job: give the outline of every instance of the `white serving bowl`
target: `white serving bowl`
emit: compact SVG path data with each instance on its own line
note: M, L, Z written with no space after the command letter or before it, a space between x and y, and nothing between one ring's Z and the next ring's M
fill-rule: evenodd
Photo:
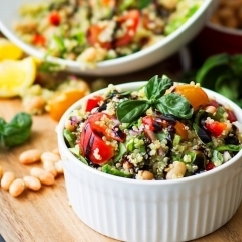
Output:
M93 69L80 68L84 66L76 61L66 60L52 57L48 57L47 60L57 63L65 67L67 71L88 75L96 76L101 75L111 76L112 75L124 74L136 71L150 66L164 59L173 54L186 45L202 28L211 14L216 4L217 0L204 0L204 2L198 11L183 25L171 34L155 44L145 49L130 55L116 59L99 62L96 67ZM0 0L0 31L9 39L21 48L27 53L38 58L43 59L45 54L39 50L25 43L18 37L13 28L14 22L19 18L18 11L20 7L23 3L33 3L41 1L39 0L14 0L8 1L4 0Z
M230 220L237 210L241 202L242 196L242 150L234 157L224 164L216 168L201 174L172 180L138 180L119 177L101 172L86 165L78 160L68 149L65 143L63 135L64 124L69 115L72 110L77 109L89 98L94 95L99 95L103 93L103 89L87 96L80 100L68 109L61 119L57 128L58 144L63 162L67 194L71 205L77 216L87 225L99 233L118 240L133 242L175 242L192 240L206 235L218 229ZM229 104L234 111L239 121L242 122L242 111L238 106L226 98L212 91L205 89L210 97L215 97L217 101L223 104ZM145 82L135 82L126 84L118 85L122 90L136 90Z

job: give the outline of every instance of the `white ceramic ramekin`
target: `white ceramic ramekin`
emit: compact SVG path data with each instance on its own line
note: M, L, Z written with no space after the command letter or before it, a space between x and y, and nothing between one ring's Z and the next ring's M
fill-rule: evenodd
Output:
M201 237L213 232L229 221L235 213L241 203L242 195L242 151L226 163L214 169L199 175L172 180L153 180L149 181L124 178L103 173L92 168L84 164L72 155L65 144L63 136L64 123L72 109L77 109L91 95L84 98L69 108L60 121L57 128L58 142L59 148L64 166L64 171L66 186L68 197L75 213L83 222L96 231L104 235L118 240L132 242L172 242L187 241ZM218 102L230 105L234 111L239 121L242 122L242 112L240 108L229 100L219 94L206 90L210 97L215 97ZM122 90L135 90L143 84L143 82L132 83L119 85ZM103 90L90 94L92 95L101 94Z

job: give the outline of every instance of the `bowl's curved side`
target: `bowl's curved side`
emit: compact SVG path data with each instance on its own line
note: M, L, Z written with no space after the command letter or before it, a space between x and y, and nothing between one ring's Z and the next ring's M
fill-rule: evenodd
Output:
M142 181L118 177L100 172L83 164L74 157L69 151L65 145L62 132L64 126L64 122L71 110L80 107L82 100L72 106L62 118L57 128L58 142L64 166L64 172L67 192L69 199L74 211L81 220L90 227L100 233L119 240L136 242L147 241L186 241L198 238L206 235L216 230L229 221L236 211L242 199L242 151L235 157L225 164L210 171L199 175L170 181ZM242 112L240 108L229 100L214 92L206 90L210 97L214 97L223 104L228 104L234 111L240 122L242 122ZM121 85L122 90L135 90L146 82L137 82ZM100 94L104 91L102 90L90 95ZM89 96L84 98L85 101Z
M115 75L129 73L135 71L137 71L150 66L165 59L176 52L187 44L200 31L207 21L212 11L214 4L217 0L205 0L199 10L182 26L159 42L145 49L131 55L97 63L97 66L93 69L88 68L84 65L75 61L67 60L63 60L59 58L46 57L44 53L25 43L18 37L13 29L13 16L18 20L18 8L22 5L23 1L14 0L10 1L0 0L0 5L5 7L9 10L5 12L4 8L0 8L0 28L5 36L29 54L41 59L45 58L50 61L57 63L63 66L66 70L74 73L78 73L95 76L102 75L110 76ZM28 0L24 2L39 2L39 0Z

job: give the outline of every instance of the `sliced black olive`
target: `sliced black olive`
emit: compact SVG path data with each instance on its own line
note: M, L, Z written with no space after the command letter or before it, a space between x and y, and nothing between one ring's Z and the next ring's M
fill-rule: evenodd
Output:
M230 135L224 138L225 144L228 144L239 145L240 143L237 137L233 135Z
M202 171L206 169L206 165L207 161L206 156L202 153L204 152L198 151L196 151L196 157L193 163L194 166L195 164L198 168L197 172L198 172Z
M208 143L212 141L212 138L209 132L206 130L200 127L199 126L197 130L196 131L196 132L198 136L202 141L204 143Z
M102 105L98 107L97 112L102 112L100 111L106 110L107 107L107 103L103 103Z
M176 124L176 120L175 116L174 116L170 114L164 114L166 115L161 115L160 117L161 119L166 121L170 123L171 125L175 125Z

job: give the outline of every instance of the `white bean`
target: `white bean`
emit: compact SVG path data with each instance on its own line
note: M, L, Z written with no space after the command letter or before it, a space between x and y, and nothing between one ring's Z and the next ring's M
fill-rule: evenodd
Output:
M30 171L30 175L31 175L38 178L40 180L41 184L48 185L53 185L55 181L53 174L48 171L47 171L44 169L36 167L32 167Z
M9 192L12 196L16 197L20 195L21 195L25 188L25 184L23 179L22 178L18 178L14 180L13 181L10 186L9 188Z
M21 153L19 157L19 161L23 164L30 164L35 162L40 161L41 155L41 151L37 149L29 149L31 150L27 150Z
M7 191L8 191L11 184L15 178L15 174L13 172L9 171L8 171L4 173L1 180L1 188Z
M174 161L170 166L168 171L166 175L166 179L173 179L177 178L184 177L185 174L187 169L186 164L182 162L176 161Z
M41 161L43 162L45 160L50 160L54 162L56 162L60 159L60 155L57 154L49 151L45 151L47 152L43 152L41 155Z
M41 189L41 184L40 180L36 177L28 175L29 176L24 176L23 179L27 188L34 191L37 191Z

